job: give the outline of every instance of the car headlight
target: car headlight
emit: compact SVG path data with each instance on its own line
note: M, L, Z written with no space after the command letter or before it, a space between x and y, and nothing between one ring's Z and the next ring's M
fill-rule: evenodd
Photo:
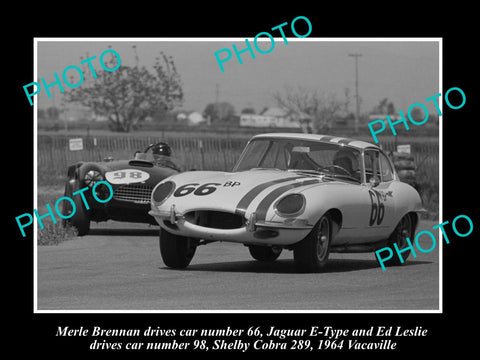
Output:
M306 203L305 197L301 194L296 193L294 194L290 194L280 199L274 206L274 208L278 215L285 217L291 217L299 215L304 211Z
M85 184L91 188L99 181L103 181L104 179L102 174L98 171L94 170L90 170L85 174L84 179Z
M175 185L172 181L168 181L159 185L153 190L152 195L152 199L154 204L156 205L160 205L168 198L169 198L175 189Z

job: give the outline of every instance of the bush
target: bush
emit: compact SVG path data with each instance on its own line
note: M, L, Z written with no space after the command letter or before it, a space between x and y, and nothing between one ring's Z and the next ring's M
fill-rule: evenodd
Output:
M57 222L56 224L50 223L45 225L43 229L38 229L37 236L37 245L43 246L46 245L57 245L62 242L70 239L77 236L77 232L75 228L69 225L64 227L61 223Z
M424 218L432 220L437 220L439 215L439 188L438 169L434 166L426 166L421 169L417 170L416 175L416 188L421 196L424 208L427 210L427 215L422 217Z
M37 227L37 245L57 245L62 242L77 236L77 232L75 228L68 224L63 227L62 220L57 217L55 225L52 221L48 220L43 221L44 228ZM48 211L45 204L50 204L53 209L53 205L63 194L63 186L40 186L38 188L37 201L38 213L42 215L47 213Z

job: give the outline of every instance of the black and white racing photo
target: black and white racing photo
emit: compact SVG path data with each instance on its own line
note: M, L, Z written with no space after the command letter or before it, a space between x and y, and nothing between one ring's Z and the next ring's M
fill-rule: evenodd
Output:
M24 85L25 105L36 108L36 208L16 217L19 233L36 233L36 309L40 311L230 311L305 311L441 311L440 283L441 279L441 230L453 224L456 236L467 236L471 219L465 214L440 227L440 136L443 98L452 109L460 109L466 97L462 88L450 88L444 95L440 87L442 39L434 38L321 39L308 36L313 25L307 17L297 17L287 25L259 33L250 39L187 38L129 39L36 39L36 81Z
M290 355L318 359L330 356L430 357L444 353L469 354L475 349L476 274L479 218L478 214L476 137L478 91L474 35L473 6L458 4L391 4L358 3L269 5L266 12L246 4L179 4L178 10L164 3L76 4L73 11L64 6L58 15L54 4L27 7L13 14L15 27L5 20L4 69L9 78L4 90L3 190L12 197L3 203L8 232L5 243L15 248L5 252L12 260L7 267L5 293L10 302L6 346L18 355L102 357L117 356L167 358L186 355L205 357Z

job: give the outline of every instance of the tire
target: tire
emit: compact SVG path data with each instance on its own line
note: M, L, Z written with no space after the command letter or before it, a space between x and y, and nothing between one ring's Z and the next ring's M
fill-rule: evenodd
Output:
M329 215L324 215L316 224L310 233L294 247L294 259L296 267L299 272L318 272L325 266L330 252L331 238L332 231L331 230L331 220Z
M65 228L68 224L76 228L78 236L84 236L89 232L90 228L90 220L89 215L85 207L81 196L73 196L72 194L79 189L78 183L76 182L72 185L69 180L66 182L64 196L68 197L72 199L75 205L75 212L73 216L68 219L62 219L62 224ZM69 201L63 201L62 206L62 215L66 216L72 213L73 209Z
M195 253L198 242L197 240L172 234L161 228L159 236L159 244L161 256L163 261L166 266L177 269L182 269L187 267L190 263Z
M250 253L253 258L259 261L266 262L272 262L276 260L280 255L283 249L279 247L261 246L254 245L250 245L248 248Z
M412 217L407 213L400 221L388 239L386 247L388 247L392 250L394 254L391 259L388 260L383 263L384 267L391 266L395 266L402 265L407 259L410 254L410 250L400 253L403 259L403 263L400 259L395 249L394 244L395 242L400 250L406 247L407 243L406 238L412 238L413 228L413 224ZM375 257L378 263L377 255Z

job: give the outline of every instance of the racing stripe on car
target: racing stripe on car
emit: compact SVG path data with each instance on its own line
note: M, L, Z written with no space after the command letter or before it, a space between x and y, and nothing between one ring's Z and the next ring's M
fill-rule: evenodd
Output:
M319 140L324 141L330 141L336 137L332 136L324 135L325 136L321 136Z
M344 138L339 141L337 142L344 145L347 145L353 141L352 139Z
M326 141L329 142L342 144L346 145L353 141L355 141L354 140L346 138L330 136L323 136L319 139L322 141Z
M285 182L299 179L308 178L308 176L295 176L290 178L279 179L271 181L258 185L252 189L246 194L244 196L239 202L236 207L235 211L237 215L244 215L248 207L253 200L263 191L269 187L275 185Z
M310 185L315 184L321 181L318 179L307 180L302 182L298 182L291 184L285 185L278 188L269 193L259 204L255 212L256 214L256 219L262 221L266 220L266 215L268 210L274 201L284 193L290 190L298 187Z

